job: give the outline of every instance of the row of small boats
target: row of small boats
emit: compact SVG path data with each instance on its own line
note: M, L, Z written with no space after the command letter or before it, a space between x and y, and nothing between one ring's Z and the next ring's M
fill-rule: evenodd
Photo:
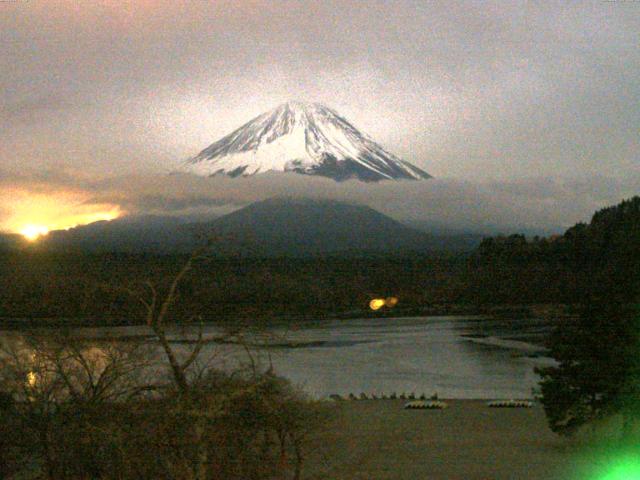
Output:
M381 400L394 400L398 399L411 401L404 404L404 409L443 409L448 408L448 403L438 400L437 394L432 395L428 400L425 394L421 394L418 398L414 393L407 395L403 393L399 395L394 393L388 396L386 395L376 396L375 394L367 395L364 392L357 396L351 392L348 396L344 397L336 394L330 395L331 399L336 401ZM524 400L496 400L485 403L488 408L532 408L534 404L532 401Z
M427 400L425 393L418 396L414 393L407 394L403 392L402 394L393 393L389 395L383 394L379 396L372 394L368 395L364 392L357 395L351 393L345 397L335 394L330 395L329 398L336 401L341 400L394 400L398 399L405 400ZM437 400L438 398L437 393L429 397L430 400Z
M533 402L524 400L499 400L488 402L486 405L490 408L533 408ZM443 409L448 408L448 404L441 401L433 401L416 400L408 402L404 406L405 409Z

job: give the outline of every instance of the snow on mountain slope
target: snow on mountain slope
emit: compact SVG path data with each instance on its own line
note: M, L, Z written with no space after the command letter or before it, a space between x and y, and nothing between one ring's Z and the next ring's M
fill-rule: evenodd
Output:
M429 174L388 152L354 127L334 111L317 103L289 102L257 117L235 131L214 143L186 162L183 167L185 171L206 176L224 174L232 177L253 175L270 171L289 172L330 177L338 181L355 178L365 181L375 181L393 179L423 179L430 178Z

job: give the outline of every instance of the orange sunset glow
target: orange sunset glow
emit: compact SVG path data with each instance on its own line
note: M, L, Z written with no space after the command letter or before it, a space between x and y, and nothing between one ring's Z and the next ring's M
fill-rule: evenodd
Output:
M28 225L21 229L19 233L25 237L28 241L34 241L43 236L47 235L49 232L49 228L45 226L39 225Z
M0 224L0 231L22 234L28 241L35 241L54 230L61 230L102 220L110 220L120 217L124 213L118 205L104 203L86 203L86 194L75 192L55 192L46 194L18 190L9 192L0 192L0 200L9 214Z

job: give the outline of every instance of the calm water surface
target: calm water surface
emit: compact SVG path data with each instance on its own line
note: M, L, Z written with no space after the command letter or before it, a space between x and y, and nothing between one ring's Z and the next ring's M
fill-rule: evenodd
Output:
M431 395L436 392L441 398L530 398L538 380L533 370L534 366L549 364L550 360L541 355L541 349L531 342L540 341L550 327L536 320L499 321L476 317L434 317L336 320L308 324L296 330L273 329L269 337L272 347L254 352L254 360L264 366L272 363L276 372L286 377L313 396L322 397L335 393L343 395L364 393L378 395L404 392ZM203 355L209 357L216 355L216 361L231 366L247 359L246 353L236 346L212 344L203 349ZM83 334L91 336L135 335L148 333L144 327L82 329ZM216 333L215 327L207 326L204 333ZM188 348L179 344L180 349Z
M537 365L549 364L549 359L540 356L540 348L521 339L537 339L549 328L535 321L520 320L516 331L499 322L486 319L455 317L424 317L420 318L350 320L327 323L288 334L290 340L327 342L321 345L306 348L280 349L272 352L273 364L278 371L314 395L374 393L378 395L403 392L430 395L437 392L441 398L529 398L539 379L532 369Z

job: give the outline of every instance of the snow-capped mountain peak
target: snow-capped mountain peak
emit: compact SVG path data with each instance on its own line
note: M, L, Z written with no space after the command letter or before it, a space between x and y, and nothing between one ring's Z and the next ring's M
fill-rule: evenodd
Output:
M193 173L206 176L224 174L231 176L248 176L270 171L320 175L339 180L354 178L366 181L375 181L393 179L421 179L430 178L429 174L391 154L357 129L332 109L317 103L291 101L261 115L214 143L186 162L183 169Z

